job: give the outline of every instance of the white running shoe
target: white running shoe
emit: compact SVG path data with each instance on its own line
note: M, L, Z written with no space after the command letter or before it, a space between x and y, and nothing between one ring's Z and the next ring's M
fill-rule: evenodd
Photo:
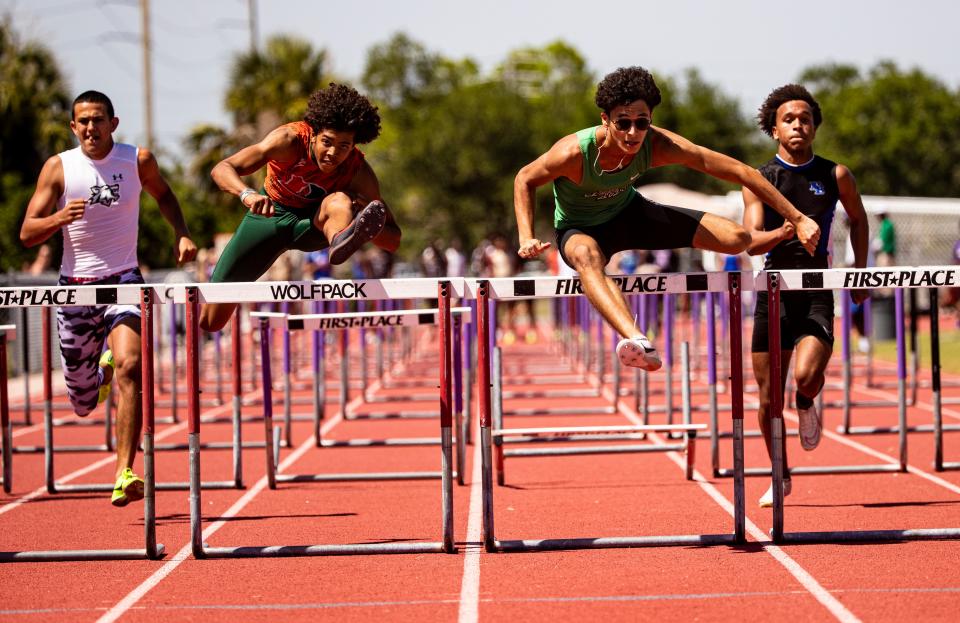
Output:
M634 367L649 371L654 371L660 369L662 365L660 357L658 353L646 336L641 334L628 339L627 338L621 339L617 346L616 351L620 361L624 366Z
M759 500L759 508L769 508L773 506L773 486L772 483L768 489ZM786 497L791 493L792 487L792 480L786 479L782 481L783 483L783 496Z
M799 417L799 434L801 445L804 450L810 451L816 448L820 442L821 438L822 422L822 415L818 412L815 402L805 409L797 407L797 413Z

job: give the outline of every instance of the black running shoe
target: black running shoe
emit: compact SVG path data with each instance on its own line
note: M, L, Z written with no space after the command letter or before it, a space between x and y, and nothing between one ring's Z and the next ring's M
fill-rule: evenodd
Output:
M371 202L356 215L350 225L334 236L330 245L329 260L332 265L338 265L344 262L364 244L376 237L384 227L386 219L386 206L380 201L376 200Z

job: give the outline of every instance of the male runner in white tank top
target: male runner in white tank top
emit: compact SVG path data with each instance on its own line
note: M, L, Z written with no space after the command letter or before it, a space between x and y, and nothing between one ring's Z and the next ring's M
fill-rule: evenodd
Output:
M156 159L148 150L132 145L115 143L112 136L119 123L108 96L95 91L84 92L73 101L70 126L80 146L49 158L41 169L36 189L28 205L20 234L22 242L29 247L43 243L62 229L64 248L60 279L61 285L142 283L137 256L140 190L145 189L158 203L161 213L175 230L177 263L191 261L198 251L192 241L178 201L161 174ZM143 482L132 470L142 426L140 364L139 307L130 305L57 308L57 317L63 368L70 401L77 415L84 417L106 398L115 371L118 392L116 483L111 502L118 507L143 497ZM110 348L104 353L104 340Z

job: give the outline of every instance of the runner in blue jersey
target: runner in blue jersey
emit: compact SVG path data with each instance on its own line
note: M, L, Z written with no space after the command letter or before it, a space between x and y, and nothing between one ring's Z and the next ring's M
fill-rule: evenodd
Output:
M747 252L752 255L766 254L765 270L829 268L829 235L837 201L841 202L849 218L851 240L857 269L866 266L868 246L868 222L854 177L848 168L814 154L813 144L822 116L818 103L804 87L790 83L773 91L761 106L758 117L760 128L779 143L776 155L759 170L789 201L821 227L821 239L811 256L796 237L794 228L750 189L742 190L745 207L744 223L753 238ZM779 390L783 394L790 361L795 349L794 374L801 446L806 450L813 450L821 440L822 414L817 411L814 400L824 384L824 372L831 356L833 347L834 301L832 291L783 292L781 296L780 321L782 368ZM752 361L760 396L758 417L768 451L772 456L769 408L771 384L769 376L768 305L766 293L760 292L757 299L752 340ZM792 487L784 442L784 495L789 494ZM760 500L760 507L773 506L772 486ZM855 290L849 293L856 304L866 299L867 291Z

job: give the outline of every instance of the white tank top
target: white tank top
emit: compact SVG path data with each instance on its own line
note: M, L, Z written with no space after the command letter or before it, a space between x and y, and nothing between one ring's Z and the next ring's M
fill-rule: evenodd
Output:
M80 198L87 200L84 217L63 228L64 245L61 275L68 277L100 278L138 266L137 249L139 210L141 187L137 163L138 146L116 143L110 153L101 160L90 160L78 147L58 154L63 164L64 193L59 199L57 208L62 209L68 200Z

